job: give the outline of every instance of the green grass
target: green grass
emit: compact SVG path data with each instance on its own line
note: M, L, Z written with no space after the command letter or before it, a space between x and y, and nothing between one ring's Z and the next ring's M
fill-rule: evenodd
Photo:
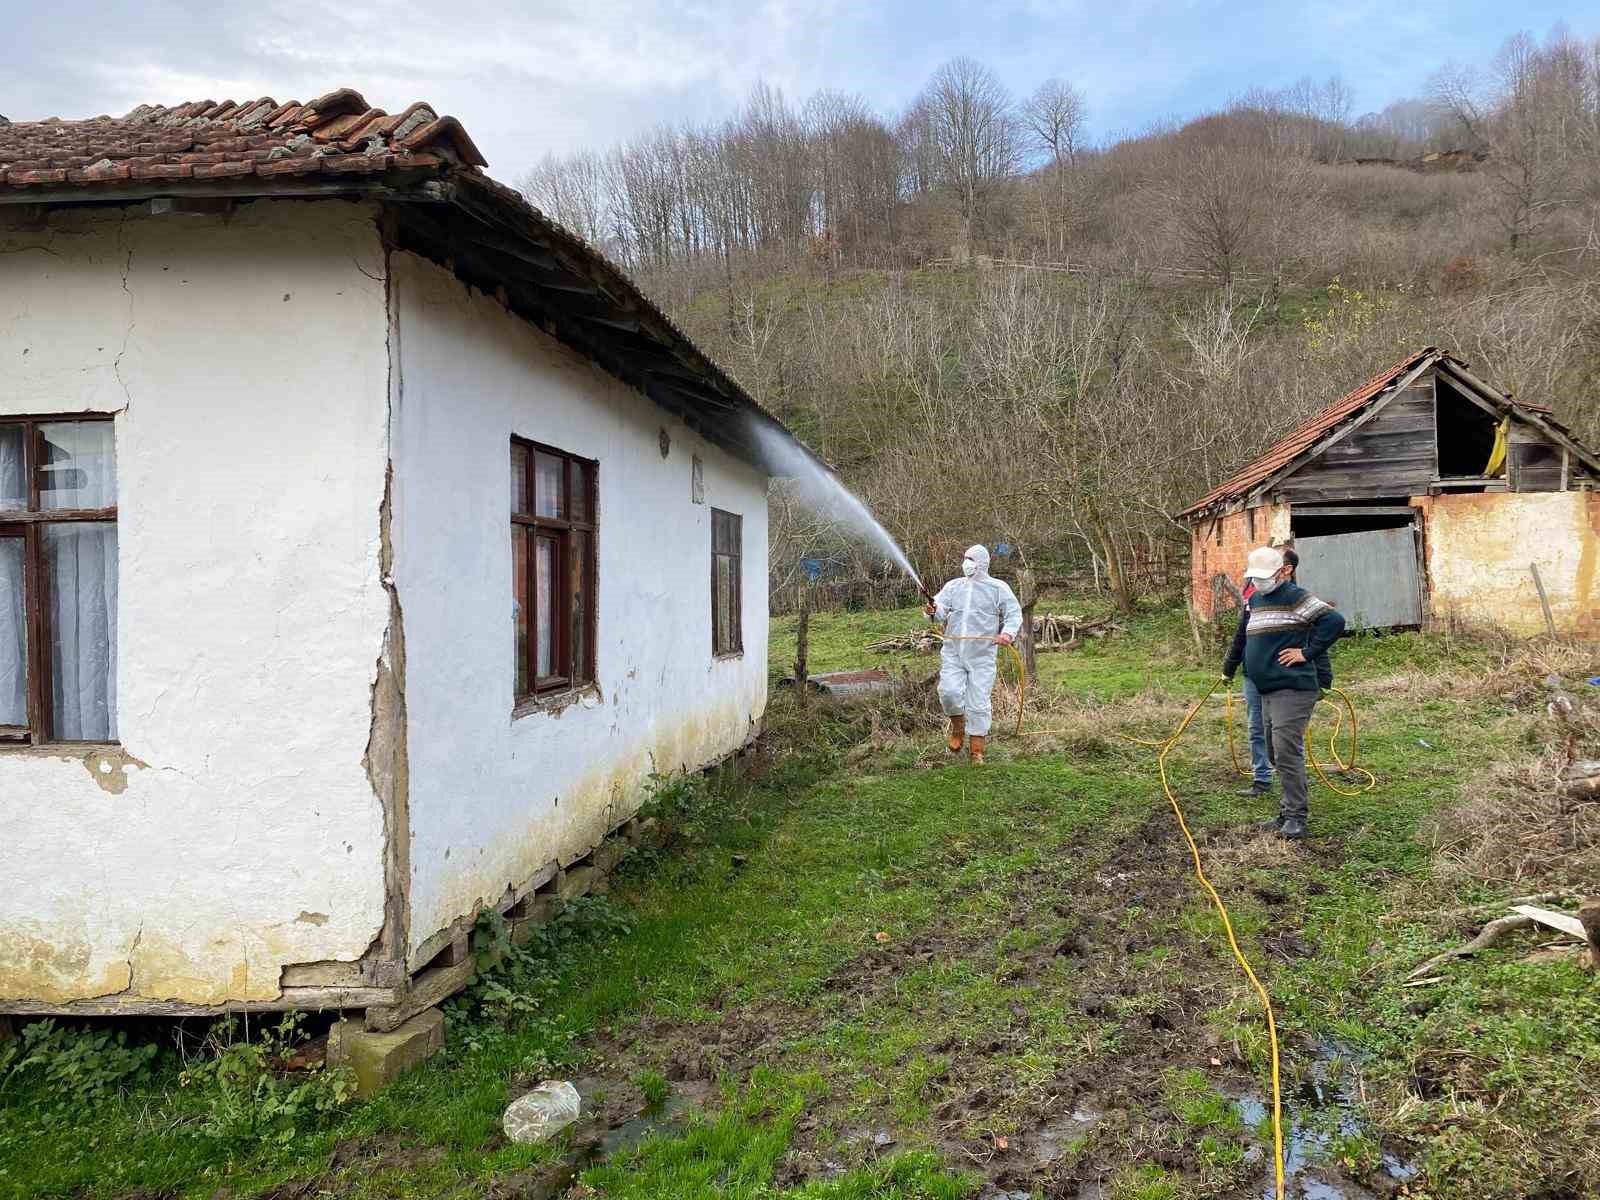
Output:
M933 715L775 700L769 723L783 748L757 781L682 790L664 811L686 834L674 848L628 862L609 900L582 904L499 981L506 996L452 1007L448 1051L369 1102L327 1114L291 1112L271 1137L218 1134L215 1087L183 1084L170 1053L153 1076L95 1104L27 1078L0 1093L0 1197L113 1197L138 1190L247 1198L291 1180L355 1197L473 1196L545 1170L569 1147L504 1145L498 1122L514 1080L599 1074L665 1122L640 1145L583 1170L583 1184L606 1197L864 1197L929 1200L970 1195L980 1176L1034 1151L1039 1127L1072 1112L1072 1096L1102 1114L1067 1137L1051 1171L1109 1179L1114 1197L1227 1196L1259 1188L1261 1139L1229 1097L1261 1092L1269 1054L1258 1007L1227 951L1216 914L1194 888L1147 750L1120 735L1162 735L1215 679L1214 650L1197 658L1182 614L1146 609L1125 620L1126 633L1042 658L1035 725L1067 720L1094 727L1063 752L997 738L993 765L980 772L946 762ZM1501 893L1436 878L1425 821L1495 762L1528 752L1531 718L1426 679L1482 672L1488 653L1468 643L1407 634L1342 642L1334 666L1361 713L1361 759L1381 780L1376 791L1345 797L1313 785L1314 844L1290 853L1239 834L1260 806L1236 795L1219 701L1202 712L1168 767L1247 952L1275 998L1294 1119L1315 1118L1296 1096L1312 1077L1361 1082L1367 1125L1327 1140L1326 1160L1358 1175L1392 1149L1420 1166L1413 1194L1481 1200L1600 1179L1572 1132L1594 1118L1575 1083L1600 1069L1600 994L1576 965L1521 963L1511 947L1451 965L1443 983L1421 991L1400 986L1408 969L1461 935L1426 914ZM813 616L811 658L817 671L872 665L865 642L920 625L917 611ZM773 670L793 657L792 618L773 622ZM710 1089L686 1119L671 1116L688 1079ZM362 1148L352 1162L329 1167L338 1145Z

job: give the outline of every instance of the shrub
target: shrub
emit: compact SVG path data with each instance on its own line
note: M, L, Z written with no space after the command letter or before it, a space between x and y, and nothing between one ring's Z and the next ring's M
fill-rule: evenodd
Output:
M157 1044L129 1045L125 1032L64 1026L50 1018L25 1025L18 1039L0 1045L0 1097L14 1087L34 1084L48 1096L43 1105L51 1109L92 1105L120 1093L122 1089L149 1077L160 1054Z

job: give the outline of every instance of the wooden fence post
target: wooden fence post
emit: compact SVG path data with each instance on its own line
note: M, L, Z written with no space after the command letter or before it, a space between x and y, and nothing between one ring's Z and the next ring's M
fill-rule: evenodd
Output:
M1018 574L1018 598L1022 613L1022 621L1018 638L1026 679L1030 682L1037 678L1036 650L1034 632L1034 610L1039 595L1035 575L1031 567L1023 567Z
M808 642L811 590L807 583L801 582L797 613L796 656L794 665L795 685L798 690L799 703L803 707L807 704L809 687L808 662Z

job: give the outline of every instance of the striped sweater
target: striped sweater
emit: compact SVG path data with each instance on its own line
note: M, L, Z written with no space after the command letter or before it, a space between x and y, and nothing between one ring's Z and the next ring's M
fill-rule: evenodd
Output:
M1247 678L1263 693L1285 689L1314 690L1331 687L1333 679L1328 651L1345 629L1345 619L1332 607L1297 584L1286 582L1270 592L1256 591L1242 615L1222 671L1230 680L1242 661ZM1292 647L1302 649L1308 662L1286 667L1277 661L1280 651Z

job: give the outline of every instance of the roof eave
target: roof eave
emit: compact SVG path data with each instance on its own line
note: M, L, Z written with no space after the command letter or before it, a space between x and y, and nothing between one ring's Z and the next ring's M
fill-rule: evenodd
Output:
M409 209L448 208L498 234L508 243L496 251L479 249L486 269L470 281L492 293L511 284L516 242L533 254L551 246L559 270L593 285L592 303L580 313L577 301L557 286L545 305L524 306L521 314L682 420L703 437L770 476L792 475L804 467L832 470L672 323L663 311L601 253L537 211L517 193L479 174L429 167L398 167L374 174L150 180L0 189L0 206L41 209L135 204L153 201L368 198ZM451 266L447 243L435 257Z

